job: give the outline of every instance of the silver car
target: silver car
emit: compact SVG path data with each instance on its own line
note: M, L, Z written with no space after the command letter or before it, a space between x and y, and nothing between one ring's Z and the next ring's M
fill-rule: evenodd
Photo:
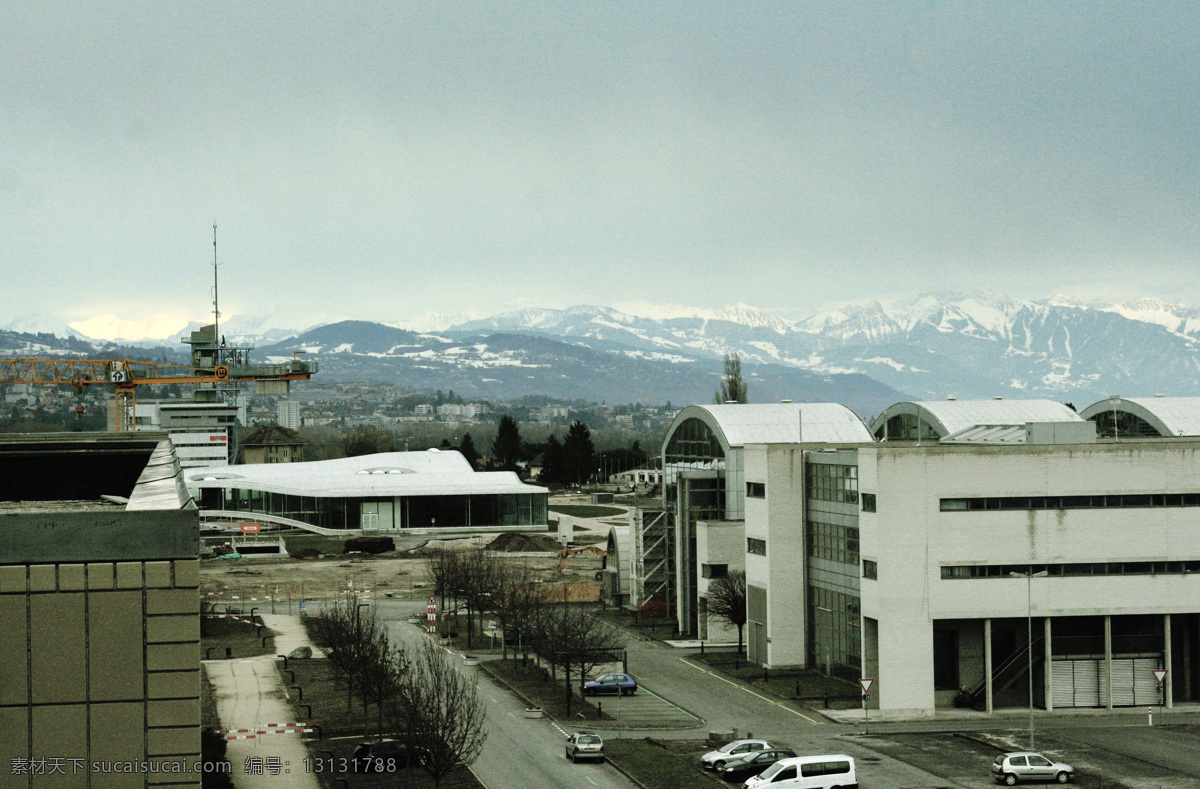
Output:
M727 744L716 750L704 754L701 758L701 766L705 769L713 770L720 772L725 763L736 760L748 755L752 752L771 748L772 744L768 740L752 739L740 739Z
M596 732L584 731L573 733L567 736L566 757L574 763L581 759L597 759L603 761L605 757L603 740Z
M1020 781L1055 781L1061 784L1068 783L1074 777L1075 769L1067 764L1051 760L1041 754L1034 752L1011 752L997 756L991 768L992 775L997 782L1011 786Z

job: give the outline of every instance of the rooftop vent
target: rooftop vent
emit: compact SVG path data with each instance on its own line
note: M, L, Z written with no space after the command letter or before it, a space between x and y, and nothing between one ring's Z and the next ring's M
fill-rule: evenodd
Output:
M948 395L946 399L949 401L954 401L957 399L956 395L952 394Z

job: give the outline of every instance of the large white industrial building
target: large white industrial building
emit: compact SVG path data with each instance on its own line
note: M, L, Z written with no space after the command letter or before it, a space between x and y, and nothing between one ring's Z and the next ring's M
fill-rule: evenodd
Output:
M664 506L673 537L667 599L681 631L707 639L727 636L704 610L707 585L734 568L747 573L747 656L765 666L810 666L850 680L873 678L871 706L891 715L930 715L939 707L968 703L987 710L1028 704L1032 663L1033 704L1042 708L1132 706L1158 702L1157 671L1165 670L1164 703L1200 698L1200 511L1200 398L1112 398L1078 412L1055 402L1002 400L897 403L867 425L840 404L692 405L679 413L664 440ZM635 578L629 588L650 588Z

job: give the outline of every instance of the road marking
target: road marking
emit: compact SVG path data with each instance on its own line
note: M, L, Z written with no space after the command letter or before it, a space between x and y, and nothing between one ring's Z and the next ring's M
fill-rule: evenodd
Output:
M585 776L589 783L593 785L598 786L599 784L590 776Z
M686 665L709 675L734 687L806 720L815 725L823 725L824 721L814 719L802 713L730 680L690 662L684 658L678 658L678 660Z

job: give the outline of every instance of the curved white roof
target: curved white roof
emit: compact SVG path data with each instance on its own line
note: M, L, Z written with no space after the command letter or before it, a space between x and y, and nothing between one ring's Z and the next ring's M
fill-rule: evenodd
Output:
M189 469L185 473L187 484L192 487L258 490L282 494L324 497L351 497L525 493L545 493L548 489L525 484L512 472L475 472L458 451L425 451L384 453L330 460L279 464L253 464Z
M1155 428L1164 436L1200 436L1200 397L1150 397L1148 398L1116 398L1116 410L1127 412L1139 417ZM1101 412L1114 410L1113 398L1107 398L1089 406L1080 413L1083 418L1090 419Z
M667 434L667 441L680 423L689 418L698 418L705 422L728 448L758 443L861 443L874 441L863 420L854 411L844 405L833 403L777 403L773 404L720 404L687 406L677 414Z
M1051 400L1022 400L990 399L986 400L953 400L900 402L888 407L871 422L871 433L875 433L892 417L903 414L915 415L934 428L940 438L978 425L1022 425L1032 422L1083 421L1083 417L1065 405Z

